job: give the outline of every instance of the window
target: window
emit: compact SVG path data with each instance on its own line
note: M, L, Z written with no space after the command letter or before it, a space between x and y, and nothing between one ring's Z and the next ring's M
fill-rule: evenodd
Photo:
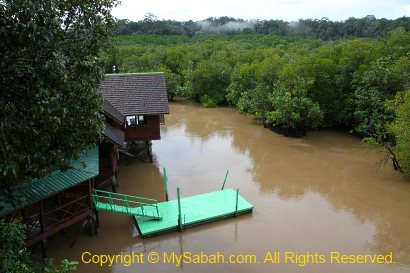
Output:
M126 126L129 127L144 125L147 125L147 120L145 116L127 116L126 119Z

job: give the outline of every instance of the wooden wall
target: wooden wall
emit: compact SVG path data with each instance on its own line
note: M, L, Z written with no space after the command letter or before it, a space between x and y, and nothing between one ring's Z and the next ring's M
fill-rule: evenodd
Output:
M104 178L111 177L115 175L115 170L117 163L117 152L118 150L117 145L109 142L103 141L105 142L100 143L99 148L99 173L98 178Z
M152 116L145 116L147 119L147 124L145 125L138 125L131 127L126 128L124 129L125 135L125 141L128 142L135 141L158 140L160 139L160 116L158 115L154 115Z

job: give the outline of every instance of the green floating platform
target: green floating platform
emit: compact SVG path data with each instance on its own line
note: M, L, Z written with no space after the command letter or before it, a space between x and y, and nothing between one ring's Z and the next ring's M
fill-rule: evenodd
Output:
M225 189L217 191L193 196L180 199L181 207L181 227L185 228L206 223L238 215L252 212L253 206L233 189ZM161 220L149 219L138 216L133 216L138 230L142 237L149 237L168 232L175 231L180 229L178 222L179 216L178 199L157 203L161 216ZM147 207L146 210L151 210L153 207ZM238 197L238 203L235 202Z

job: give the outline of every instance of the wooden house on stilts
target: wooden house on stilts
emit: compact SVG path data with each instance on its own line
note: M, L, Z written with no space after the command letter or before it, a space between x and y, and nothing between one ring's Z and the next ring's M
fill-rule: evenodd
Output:
M169 114L168 98L166 90L165 79L164 73L135 73L133 74L111 74L107 75L101 86L101 91L106 101L116 109L125 117L124 124L122 128L124 132L124 140L127 144L145 143L146 151L152 163L151 140L160 140L160 125L164 123L164 114Z
M99 158L98 147L91 148L78 159L71 162L71 168L66 171L55 171L43 178L34 180L24 186L17 189L18 195L25 199L25 207L16 207L7 202L0 212L0 216L9 222L25 224L27 228L27 232L26 245L30 246L40 242L42 243L43 257L46 257L46 238L82 220L84 221L84 225L88 224L90 234L95 233L96 223L92 217L93 213L93 205L91 195L93 188L94 179L99 173Z
M164 115L169 113L167 94L165 84L165 78L163 73L146 73L142 74L117 74L107 75L100 88L104 98L103 112L106 118L103 131L103 141L88 150L78 159L71 162L71 168L66 171L56 170L49 175L41 179L34 180L18 189L18 194L26 200L24 207L14 206L6 201L5 196L0 196L7 204L0 209L0 220L16 223L21 223L27 225L27 234L26 245L30 246L41 242L44 257L46 257L47 238L52 235L78 222L83 221L81 229L88 225L90 235L95 233L98 226L98 219L92 199L92 194L95 184L111 181L114 191L117 183L119 168L119 151L125 147L126 143L134 143L140 140L147 145L149 154L152 161L151 146L151 141L160 139L160 124L164 122Z

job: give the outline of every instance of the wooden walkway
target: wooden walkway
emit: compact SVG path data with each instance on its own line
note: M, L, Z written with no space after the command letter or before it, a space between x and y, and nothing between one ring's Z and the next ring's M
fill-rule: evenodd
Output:
M133 216L139 233L143 237L148 237L164 233L178 230L193 226L202 224L238 215L252 212L253 206L241 196L236 190L230 189L225 189L217 191L193 196L180 199L180 211L179 213L178 199L157 203L158 209L161 214L161 220L148 219L144 217L137 216ZM181 221L179 224L179 217Z

